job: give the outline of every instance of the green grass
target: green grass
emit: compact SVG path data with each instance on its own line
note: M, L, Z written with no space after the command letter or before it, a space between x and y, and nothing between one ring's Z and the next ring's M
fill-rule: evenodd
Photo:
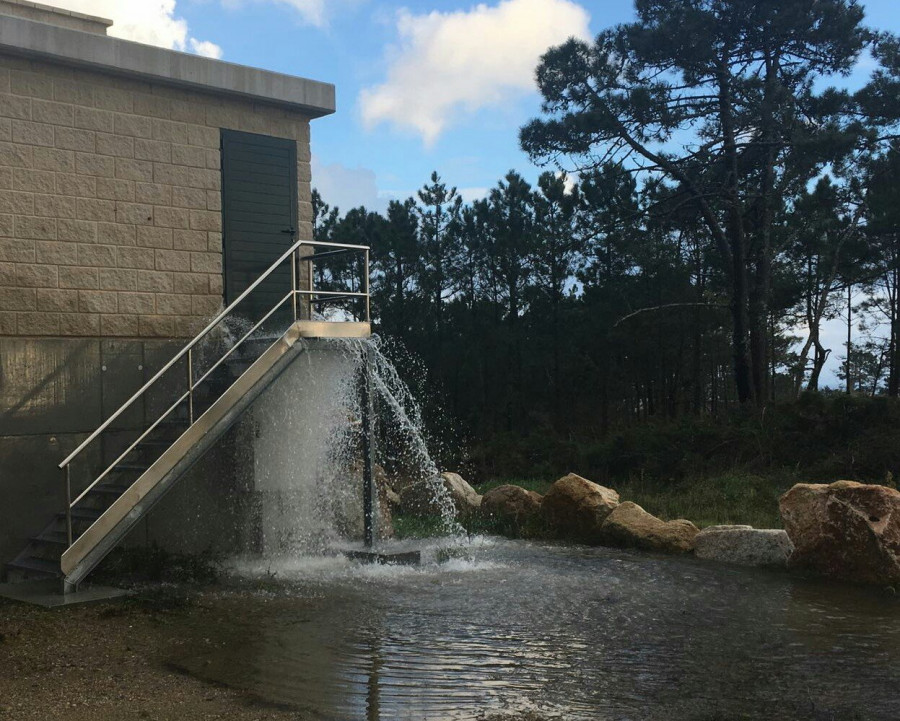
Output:
M791 472L764 476L746 472L736 471L703 478L688 479L674 483L660 483L656 481L634 480L614 485L622 500L634 501L651 513L664 519L686 518L700 527L723 524L745 524L760 528L780 528L782 524L778 507L778 498L799 480Z
M440 516L432 515L425 516L403 515L396 514L392 519L395 535L398 539L421 538L433 538L447 535L447 531Z
M779 528L781 523L778 507L778 498L795 483L803 480L793 470L763 475L740 471L734 471L703 477L661 481L657 479L637 478L604 484L615 489L623 501L633 501L649 512L666 520L686 518L701 527L720 524L745 524L760 528ZM553 481L539 480L509 480L497 479L478 485L477 490L482 493L508 482L544 495L550 487Z

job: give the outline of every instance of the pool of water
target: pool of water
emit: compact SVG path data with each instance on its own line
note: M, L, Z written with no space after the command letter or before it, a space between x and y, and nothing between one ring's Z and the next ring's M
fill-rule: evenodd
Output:
M270 702L296 709L306 719L456 719L729 720L733 719L900 720L900 601L890 593L794 577L784 573L743 569L682 558L661 557L612 550L478 538L459 551L444 553L439 546L426 544L425 562L419 567L362 566L339 557L235 561L230 570L243 590L233 598L233 611L213 623L185 629L186 649L173 664L202 678L240 688Z

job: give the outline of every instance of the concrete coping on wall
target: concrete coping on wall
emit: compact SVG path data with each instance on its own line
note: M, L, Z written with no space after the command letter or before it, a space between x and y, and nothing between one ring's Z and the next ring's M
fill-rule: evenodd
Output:
M0 0L0 14L17 16L40 22L46 22L52 24L59 24L62 17L78 23L78 27L70 28L100 34L105 34L108 27L112 26L113 21L109 19L35 2L28 0Z
M311 117L319 117L335 112L335 87L330 84L109 37L70 29L7 15L0 15L0 53L59 63L130 78L209 93L265 102L301 112Z

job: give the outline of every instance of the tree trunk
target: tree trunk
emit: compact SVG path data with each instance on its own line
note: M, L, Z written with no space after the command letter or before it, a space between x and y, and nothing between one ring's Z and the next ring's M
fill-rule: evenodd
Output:
M897 398L900 393L900 360L898 360L898 344L900 344L900 311L898 304L900 300L900 268L897 263L900 259L900 236L895 235L893 239L893 269L888 275L888 294L890 327L889 334L888 363L889 369L887 393L889 397Z
M749 294L750 351L754 392L757 405L765 405L769 396L768 370L769 348L767 328L771 279L771 233L774 216L773 199L776 173L777 149L774 130L774 107L777 88L778 62L777 55L767 48L766 53L766 74L761 123L762 139L766 146L765 161L760 190L760 216L753 253L755 267L754 282Z
M723 66L719 78L719 112L723 135L723 150L726 161L725 193L727 206L727 220L726 225L732 259L732 296L730 305L732 318L732 346L735 381L739 402L743 404L752 400L754 396L748 341L749 332L746 243L738 185L738 157L734 127L733 112L727 69Z

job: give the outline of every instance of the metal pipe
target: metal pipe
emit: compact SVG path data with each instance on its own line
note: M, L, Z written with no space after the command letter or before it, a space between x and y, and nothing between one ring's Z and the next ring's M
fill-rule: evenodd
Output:
M343 249L365 250L368 246L356 244L339 243L322 241L299 241L304 245L308 245L314 247L327 247Z
M66 508L66 528L67 544L70 548L73 543L72 512L71 485L71 470L69 465L65 466L66 484L66 497L67 501Z
M291 277L292 303L293 319L295 323L298 319L298 314L297 301L298 297L297 292L299 290L298 283L299 249L297 250L292 257L291 262Z
M187 369L188 410L189 425L193 425L194 408L193 405L193 390L194 386L193 382L192 361L192 356L193 350L189 348L187 355L187 361L186 365Z
M372 431L373 415L371 361L368 347L364 347L363 352L360 385L361 430L362 434L363 486L364 542L365 547L371 548L374 542L375 530L375 504L373 476L374 466L374 440Z
M370 286L369 288L370 279L369 275L370 271L370 251L367 247L364 254L364 278L365 308L365 318L366 322L370 322Z
M361 297L359 294L341 294L336 296L311 300L310 303L313 305L320 305L329 303L355 299Z
M326 251L307 255L302 258L303 261L315 262L321 259L361 252L358 248L352 247L350 248L331 251Z
M308 280L308 289L311 293L314 292L314 272L315 268L313 263L311 262L307 264ZM312 312L312 304L308 304L308 316L311 321L313 317Z
M302 295L332 296L351 297L356 297L361 298L366 296L366 293L355 291L331 291L319 290L311 291L299 290L298 293Z

